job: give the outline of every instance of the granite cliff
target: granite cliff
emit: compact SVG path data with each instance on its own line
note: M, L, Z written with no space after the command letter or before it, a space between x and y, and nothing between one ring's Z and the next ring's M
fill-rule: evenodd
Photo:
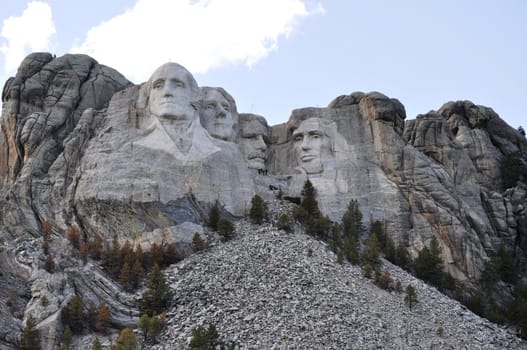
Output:
M478 281L488 259L503 247L513 255L523 277L527 277L527 142L524 136L506 124L492 109L466 101L448 102L440 108L407 121L403 104L378 92L349 94L337 97L324 108L296 108L286 123L269 127L263 116L238 113L234 98L221 88L199 87L189 71L176 64L166 64L154 72L150 81L135 86L119 73L84 55L66 55L58 58L46 53L33 53L23 61L16 75L5 83L2 95L3 106L0 122L0 222L2 301L9 297L14 308L0 307L2 323L0 341L2 348L13 348L23 319L36 314L45 349L55 347L62 333L60 313L76 292L95 302L105 300L117 326L130 326L137 322L136 296L126 293L96 264L83 265L79 256L72 253L65 236L72 227L79 227L84 240L92 240L97 233L109 242L114 236L121 242L128 240L148 251L152 244L175 245L181 258L190 254L193 234L210 235L205 225L210 208L218 202L223 216L236 220L246 215L255 193L270 202L279 192L292 197L299 196L306 178L316 187L320 209L332 220L339 221L350 199L358 199L365 221L384 221L388 235L415 256L435 236L440 243L446 272L470 285ZM50 249L57 267L52 275L45 271L42 249L44 221L52 227ZM514 171L503 171L505 162L514 159Z

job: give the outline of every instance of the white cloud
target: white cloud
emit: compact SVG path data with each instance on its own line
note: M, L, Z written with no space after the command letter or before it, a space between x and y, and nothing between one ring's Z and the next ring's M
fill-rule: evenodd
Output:
M135 82L145 81L158 66L170 60L182 64L194 73L203 73L211 69L230 64L245 64L249 66L260 60L277 48L279 37L286 37L294 30L301 19L315 12L324 12L319 4L311 12L301 0L138 0L132 9L93 28L87 33L86 40L79 46L70 51L91 55L101 63L115 68Z
M7 43L2 43L0 47L0 52L5 55L5 70L9 73L13 73L17 68L28 53L35 51L48 51L50 48L50 38L55 32L55 28L52 17L52 12L50 6L46 3L38 1L31 1L27 6L20 17L16 17L12 16L4 20L2 30L0 36L4 38Z

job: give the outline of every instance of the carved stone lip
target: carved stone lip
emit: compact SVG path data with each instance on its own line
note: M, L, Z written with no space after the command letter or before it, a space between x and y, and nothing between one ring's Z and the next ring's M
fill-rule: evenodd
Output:
M317 156L315 155L303 155L305 156L301 156L300 159L304 162L308 162L317 158Z

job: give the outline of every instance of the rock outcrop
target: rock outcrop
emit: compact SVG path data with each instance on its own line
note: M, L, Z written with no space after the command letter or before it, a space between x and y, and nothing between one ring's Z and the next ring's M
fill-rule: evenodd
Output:
M133 297L122 294L119 286L94 265L83 266L77 253L69 247L65 237L71 226L79 226L83 240L92 240L96 233L109 242L115 235L120 242L129 241L148 250L152 244L175 244L181 257L190 255L193 233L204 234L210 208L217 203L224 217L235 219L245 216L255 193L270 201L280 192L291 197L300 197L305 180L310 179L317 191L317 200L323 212L332 220L339 222L350 200L357 198L366 223L376 220L384 221L388 235L414 256L436 236L441 245L446 271L468 284L476 283L488 260L501 246L513 254L524 278L527 268L527 142L524 136L506 124L493 110L467 101L451 102L414 120L407 120L403 104L378 92L345 94L331 101L327 108L296 108L286 123L269 127L263 116L238 113L234 98L221 88L199 87L190 72L176 63L167 63L154 72L150 81L135 86L117 72L84 55L66 55L58 58L46 53L33 53L24 60L15 76L4 84L2 115L0 121L0 209L1 272L13 285L10 311L0 307L5 326L0 328L0 343L13 344L13 330L20 329L22 315L35 314L47 349L56 345L62 333L60 312L76 292L91 300L104 300L118 325L132 325L138 315ZM46 220L52 226L49 248L59 272L51 274L43 270L44 262L42 223ZM513 159L514 172L503 172L504 164Z

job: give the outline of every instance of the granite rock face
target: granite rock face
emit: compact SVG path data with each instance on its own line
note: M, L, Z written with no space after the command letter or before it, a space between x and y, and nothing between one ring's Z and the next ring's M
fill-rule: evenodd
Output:
M109 242L115 235L121 243L128 240L146 250L153 244L175 244L181 256L192 254L191 243L194 232L203 235L210 208L218 202L223 215L233 220L245 216L255 193L271 202L280 190L284 195L298 197L307 178L314 184L320 209L331 219L339 222L350 200L358 199L365 221L384 220L388 235L415 255L435 236L440 243L446 270L456 278L471 283L477 280L490 256L503 246L515 255L525 277L527 256L527 143L525 137L502 121L492 109L464 101L452 102L413 120L407 120L403 104L378 92L358 93L336 97L326 108L303 108L294 110L286 123L269 127L263 116L238 112L234 98L221 88L199 87L191 73L176 63L167 63L156 70L149 81L135 86L117 72L84 55L66 55L58 58L46 53L33 53L23 61L16 75L5 83L2 95L3 104L0 122L0 240L2 244L0 272L14 282L11 297L12 311L0 308L5 327L0 327L0 344L14 344L13 330L20 329L22 317L35 314L47 349L56 346L61 330L60 311L76 292L93 301L105 300L119 326L133 325L139 314L133 296L123 295L120 286L95 265L82 265L64 237L71 226L76 224L88 241L97 233ZM51 275L43 270L42 225L45 219L52 225L50 249L60 272ZM502 171L504 161L514 155L520 172L511 185Z

